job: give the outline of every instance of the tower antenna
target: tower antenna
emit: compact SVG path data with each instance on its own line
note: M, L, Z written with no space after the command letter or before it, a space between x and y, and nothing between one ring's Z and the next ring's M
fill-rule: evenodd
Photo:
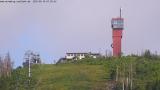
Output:
M122 16L122 8L120 6L120 19Z

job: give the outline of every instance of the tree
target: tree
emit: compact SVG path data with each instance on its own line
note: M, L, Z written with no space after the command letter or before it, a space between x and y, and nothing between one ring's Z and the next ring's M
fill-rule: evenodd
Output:
M41 64L41 61L40 54L32 52L33 51L27 50L29 51L26 51L24 56L25 62L23 62L23 66L26 67L30 66L29 65L29 59L30 61L31 66L33 64Z
M7 76L11 76L11 72L13 68L13 62L11 60L10 55L8 52L5 57L5 58L0 57L0 78L2 76L6 77Z
M0 57L0 78L3 74L3 62L1 56Z
M145 50L145 52L141 55L144 56L146 58L151 58L152 56L150 50Z
M11 75L12 67L13 66L12 63L10 56L10 55L11 54L7 53L4 59L4 68L5 74L6 76L10 76Z

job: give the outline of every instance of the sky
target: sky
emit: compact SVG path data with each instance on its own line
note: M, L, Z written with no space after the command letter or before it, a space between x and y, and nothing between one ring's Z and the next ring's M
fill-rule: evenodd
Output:
M60 57L64 57L66 52L99 52L103 54L107 51L112 51L112 48L110 46L112 42L112 38L111 19L119 16L119 10L121 6L123 8L122 15L125 23L124 27L122 43L122 52L126 55L134 53L135 54L140 53L145 50L149 48L152 52L156 52L160 53L160 34L159 36L160 30L159 28L160 24L160 4L159 6L160 0L57 0L56 3L18 3L0 3L0 55L4 55L9 52L13 61L15 67L21 65L24 60L24 54L26 50L31 50L40 54L42 59L42 62L47 63L52 63L60 58Z

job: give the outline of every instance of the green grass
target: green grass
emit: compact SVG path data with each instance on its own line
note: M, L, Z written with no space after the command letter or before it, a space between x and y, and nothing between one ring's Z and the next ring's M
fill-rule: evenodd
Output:
M37 81L35 88L37 90L72 90L92 90L95 88L99 88L105 87L105 83L106 81L105 76L106 78L107 74L105 71L104 67L101 65L94 65L76 64L62 64L58 65L37 65L33 67L32 72L33 77L34 77Z
M85 60L71 61L68 62L64 64L60 64L54 65L49 64L33 65L31 68L31 80L30 89L28 87L28 77L27 79L28 68L18 68L14 70L11 77L5 78L0 78L0 90L106 90L113 83L114 87L115 86L119 88L115 90L122 90L122 84L121 79L127 80L127 77L129 77L129 73L132 73L133 79L133 89L131 90L160 90L160 58L150 58L135 56L126 56L128 57L114 58L115 57L109 58L99 58L95 59L91 58L86 58ZM117 68L118 66L119 76L118 74L119 81L115 83L116 77ZM131 64L132 66L132 72L130 72L131 68Z

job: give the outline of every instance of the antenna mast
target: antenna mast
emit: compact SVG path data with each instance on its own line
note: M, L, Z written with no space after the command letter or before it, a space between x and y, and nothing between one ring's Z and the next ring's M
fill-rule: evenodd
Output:
M122 15L122 8L120 8L120 19Z

